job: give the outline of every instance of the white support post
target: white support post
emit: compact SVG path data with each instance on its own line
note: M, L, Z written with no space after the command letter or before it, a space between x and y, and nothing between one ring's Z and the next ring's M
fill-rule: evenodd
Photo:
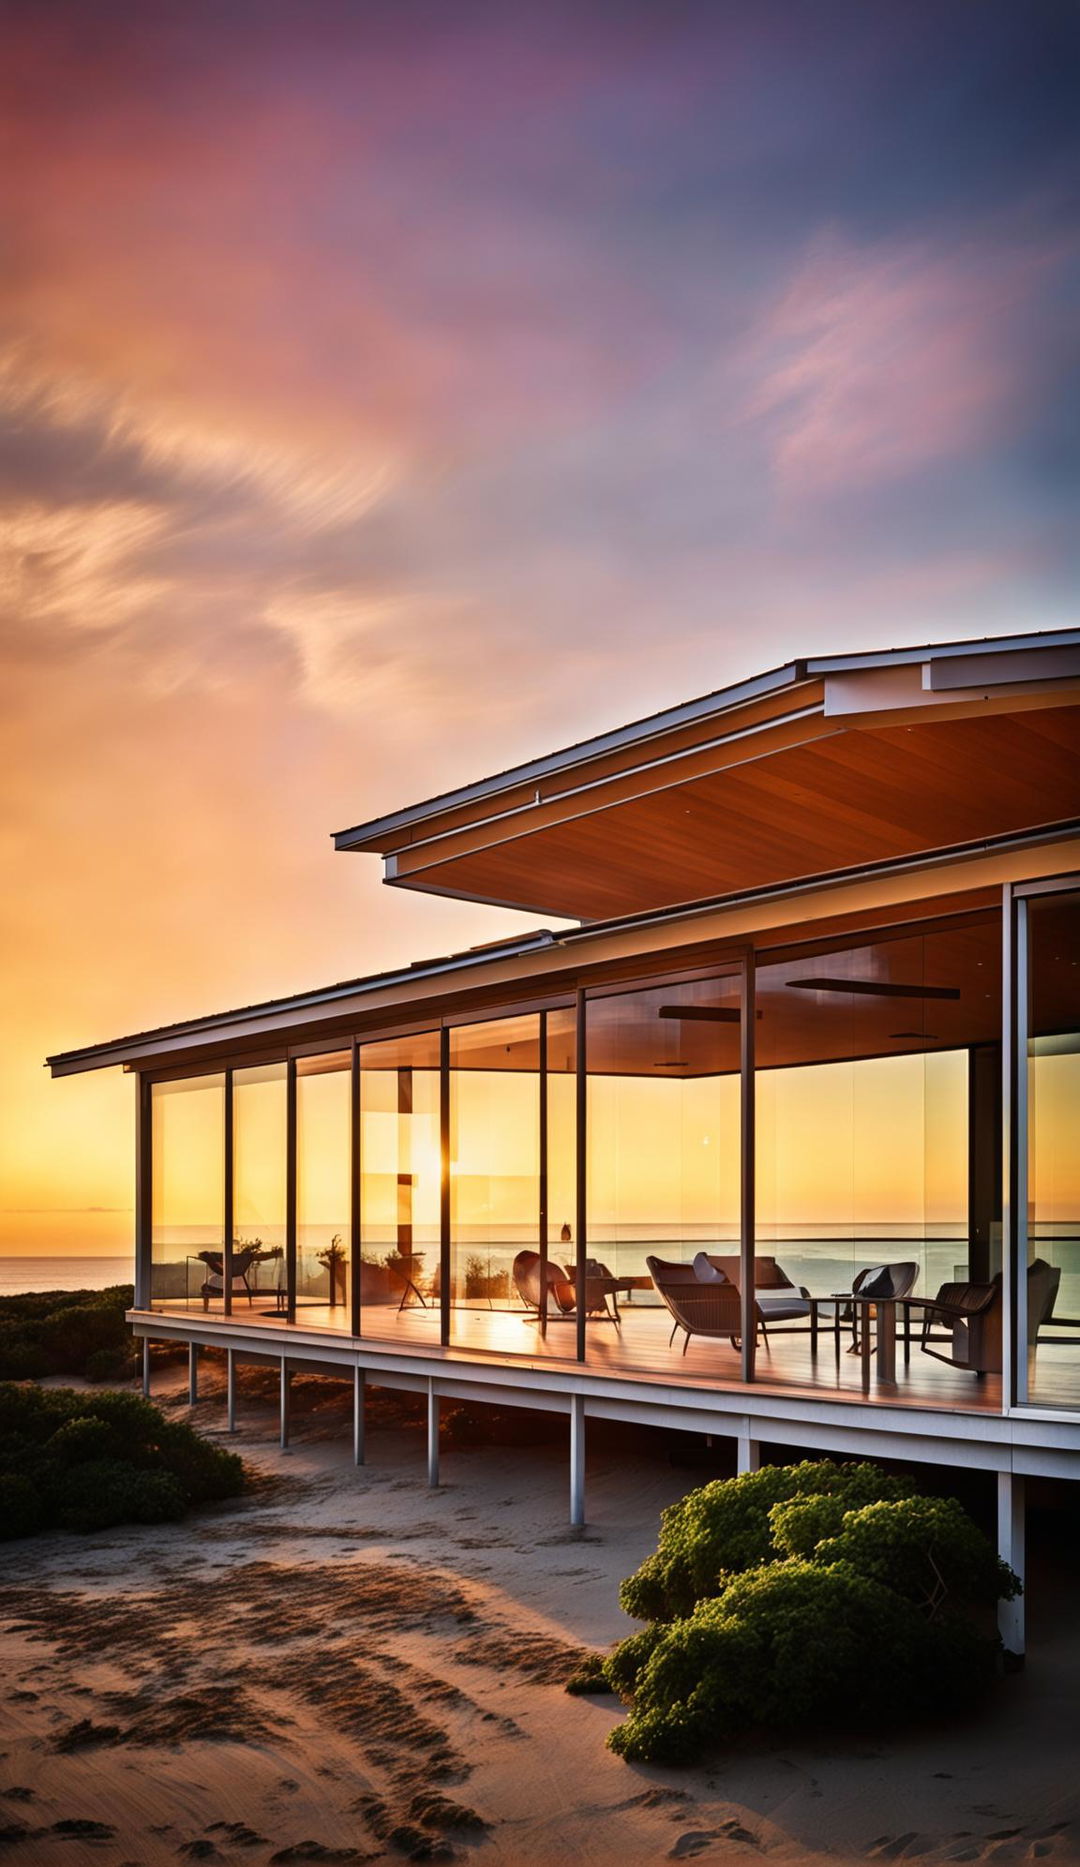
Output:
M1025 1479L1011 1472L999 1472L997 1479L997 1509L998 1553L1024 1582L1025 1576ZM1007 1658L1015 1667L1022 1664L1025 1651L1025 1613L1024 1596L1000 1602L998 1608L998 1627Z
M291 1371L286 1357L282 1356L280 1366L280 1403L279 1407L280 1427L280 1446L282 1451L289 1451L290 1400L291 1394Z
M570 1522L573 1527L583 1527L585 1523L585 1401L583 1395L571 1395L570 1400Z
M355 1465L362 1466L365 1461L365 1419L366 1377L364 1368L357 1366L354 1371L353 1449Z
M236 1421L236 1362L234 1349L228 1348L226 1352L226 1387L227 1431L234 1434L237 1430Z
M142 1346L142 1396L149 1398L151 1391L150 1354L150 1343L148 1338L144 1336Z
M757 1471L760 1467L760 1443L752 1434L749 1420L739 1427L737 1438L737 1471L739 1475Z
M198 1399L199 1353L199 1345L193 1341L189 1343L189 1405L194 1406Z
M428 1384L427 1437L427 1466L429 1487L436 1489L439 1485L439 1399L433 1377Z

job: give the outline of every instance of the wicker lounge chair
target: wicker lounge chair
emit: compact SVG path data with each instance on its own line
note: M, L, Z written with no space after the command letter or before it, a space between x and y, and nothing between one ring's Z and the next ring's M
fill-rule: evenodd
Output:
M986 1284L953 1282L941 1286L934 1300L917 1303L924 1313L920 1346L924 1352L951 1366L972 1371L978 1376L1003 1371L1002 1330L1003 1301L1001 1272ZM1052 1315L1060 1282L1061 1270L1038 1258L1027 1267L1027 1334L1030 1347L1037 1343L1039 1329ZM948 1345L945 1354L934 1343Z
M727 1338L736 1349L740 1344L742 1327L740 1294L737 1286L725 1277L715 1281L702 1282L692 1264L676 1263L649 1256L646 1265L659 1295L673 1318L669 1347L680 1327L685 1333L684 1354L692 1334Z

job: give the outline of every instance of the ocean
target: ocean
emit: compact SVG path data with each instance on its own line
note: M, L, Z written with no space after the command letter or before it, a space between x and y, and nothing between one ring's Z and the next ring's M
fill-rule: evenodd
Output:
M23 1256L0 1257L0 1297L38 1291L87 1289L98 1290L117 1284L133 1282L134 1270L132 1256L67 1256L27 1255Z

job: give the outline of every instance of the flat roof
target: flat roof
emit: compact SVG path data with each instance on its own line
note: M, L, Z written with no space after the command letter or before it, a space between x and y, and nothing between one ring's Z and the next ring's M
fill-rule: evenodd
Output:
M468 982L470 974L497 963L506 964L564 946L583 947L613 933L685 923L690 930L696 920L717 911L785 897L805 897L848 881L910 870L930 870L944 863L1080 835L1080 815L1047 831L982 840L974 844L940 848L918 859L894 859L853 869L822 873L795 883L762 885L742 892L559 930L541 928L512 939L498 941L321 987L150 1028L113 1039L48 1056L44 1063L58 1077L97 1069L157 1061L174 1050L178 1057L195 1039L247 1041L271 1035L306 1012L329 1019L338 1008L345 1016L354 1006L358 1016L365 1012L363 1001L398 987L420 987L444 981Z
M794 659L761 673L516 766L332 834L336 850L368 849L399 831L451 809L493 797L506 790L567 771L603 755L643 743L692 722L713 717L754 698L787 690L826 675L947 660L970 655L975 650L992 656L1015 655L1049 647L1080 647L1080 627L846 654Z
M804 658L336 834L336 848L380 854L389 884L569 920L596 921L1060 820L1080 810L1080 628L849 654Z

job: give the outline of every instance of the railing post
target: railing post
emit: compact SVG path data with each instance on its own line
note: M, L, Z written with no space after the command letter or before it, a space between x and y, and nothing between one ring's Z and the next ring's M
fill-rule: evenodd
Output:
M585 1400L583 1395L575 1394L570 1396L570 1522L573 1527L583 1527L585 1523Z

